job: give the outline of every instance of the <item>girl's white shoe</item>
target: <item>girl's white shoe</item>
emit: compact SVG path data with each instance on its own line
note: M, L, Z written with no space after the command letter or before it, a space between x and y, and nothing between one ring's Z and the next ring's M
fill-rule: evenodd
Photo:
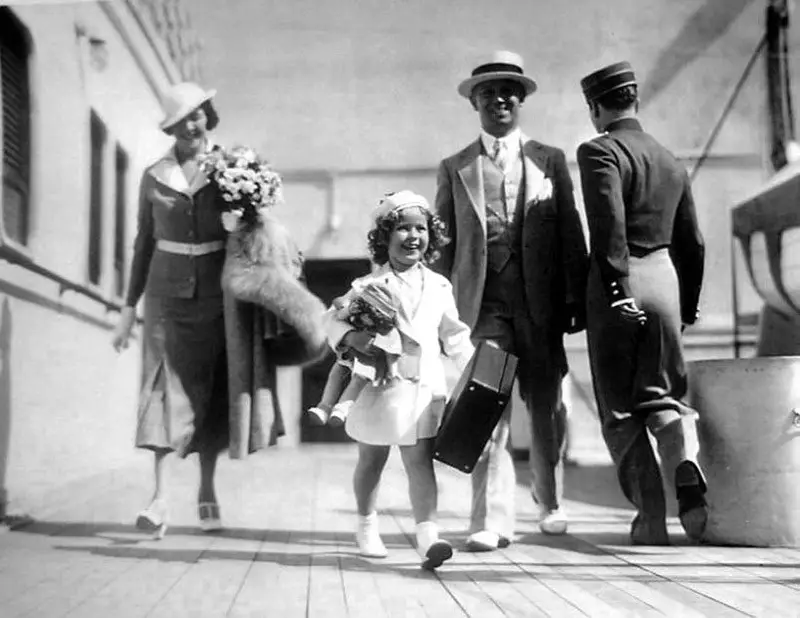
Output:
M427 570L433 570L437 568L452 557L453 553L452 547L450 543L438 537L438 527L436 523L428 521L419 523L416 526L417 551L423 559L421 567Z
M387 550L382 541L379 534L378 525L377 513L374 512L366 516L359 516L358 527L356 533L356 537L359 553L363 556L375 558L385 558L388 554Z

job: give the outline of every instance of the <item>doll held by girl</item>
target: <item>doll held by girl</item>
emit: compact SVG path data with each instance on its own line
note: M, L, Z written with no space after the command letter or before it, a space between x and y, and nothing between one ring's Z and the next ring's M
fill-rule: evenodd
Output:
M338 319L346 321L356 329L374 335L372 344L376 349L376 356L369 364L359 361L348 349L339 353L329 374L319 403L307 411L310 423L314 425L328 424L337 427L343 425L352 404L366 383L372 380L380 382L397 378L396 363L401 351L400 335L396 328L396 302L388 286L387 275L371 278L366 277L358 280L358 289L354 289L352 297L346 301L344 297L335 298L330 309Z

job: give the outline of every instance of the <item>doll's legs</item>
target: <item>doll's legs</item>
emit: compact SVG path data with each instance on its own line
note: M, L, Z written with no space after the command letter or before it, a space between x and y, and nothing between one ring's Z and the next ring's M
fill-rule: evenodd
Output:
M341 395L338 402L333 407L333 409L328 419L328 424L337 427L343 425L349 413L350 408L369 380L365 377L356 373L353 373L349 383Z
M316 406L309 408L307 415L311 423L315 425L322 425L326 423L328 419L328 415L333 407L340 398L351 373L349 367L337 361L332 367L327 378L320 401Z
M359 552L363 555L373 557L385 557L387 552L379 534L376 506L376 500L381 476L389 455L390 447L381 445L370 445L358 443L359 454L353 478L353 485L358 513L358 525L356 535Z
M438 537L438 527L435 521L438 498L438 491L433 464L433 448L434 438L419 439L415 445L400 447L402 459L409 482L409 495L416 524L417 550L423 558L422 567L431 570L436 568L451 557L453 552L450 544Z

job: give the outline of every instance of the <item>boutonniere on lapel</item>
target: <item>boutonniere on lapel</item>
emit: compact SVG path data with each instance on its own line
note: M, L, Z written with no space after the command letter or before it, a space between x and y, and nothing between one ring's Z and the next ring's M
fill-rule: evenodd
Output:
M268 162L260 157L253 149L246 147L237 147L227 151L219 147L206 154L201 163L202 169L216 187L225 204L221 214L223 227L229 232L235 231L241 222L252 224L257 220L262 209L269 208L282 201L282 184L280 175L274 171Z
M540 202L552 198L554 187L552 180L548 177L545 177L542 181L541 187L540 188L534 199L535 201Z

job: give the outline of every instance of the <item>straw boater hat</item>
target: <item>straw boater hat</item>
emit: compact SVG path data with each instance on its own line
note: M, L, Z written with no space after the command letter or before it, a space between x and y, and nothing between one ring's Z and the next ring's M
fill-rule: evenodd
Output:
M193 82L184 82L173 85L164 95L162 101L162 106L165 116L159 125L162 130L166 130L216 95L216 89L205 90Z
M425 197L409 190L403 190L398 192L387 194L381 201L377 207L373 212L373 221L378 222L392 212L403 210L408 208L417 207L425 211L430 211L430 206Z
M594 72L583 78L580 83L585 97L590 102L608 93L623 87L637 84L636 79L631 64L625 60L605 67Z
M471 96L473 89L478 85L487 81L499 79L508 79L518 82L524 87L526 96L532 94L537 88L536 82L524 74L523 63L521 56L513 52L507 51L496 51L488 59L473 70L470 77L462 81L458 87L458 93L467 98Z

